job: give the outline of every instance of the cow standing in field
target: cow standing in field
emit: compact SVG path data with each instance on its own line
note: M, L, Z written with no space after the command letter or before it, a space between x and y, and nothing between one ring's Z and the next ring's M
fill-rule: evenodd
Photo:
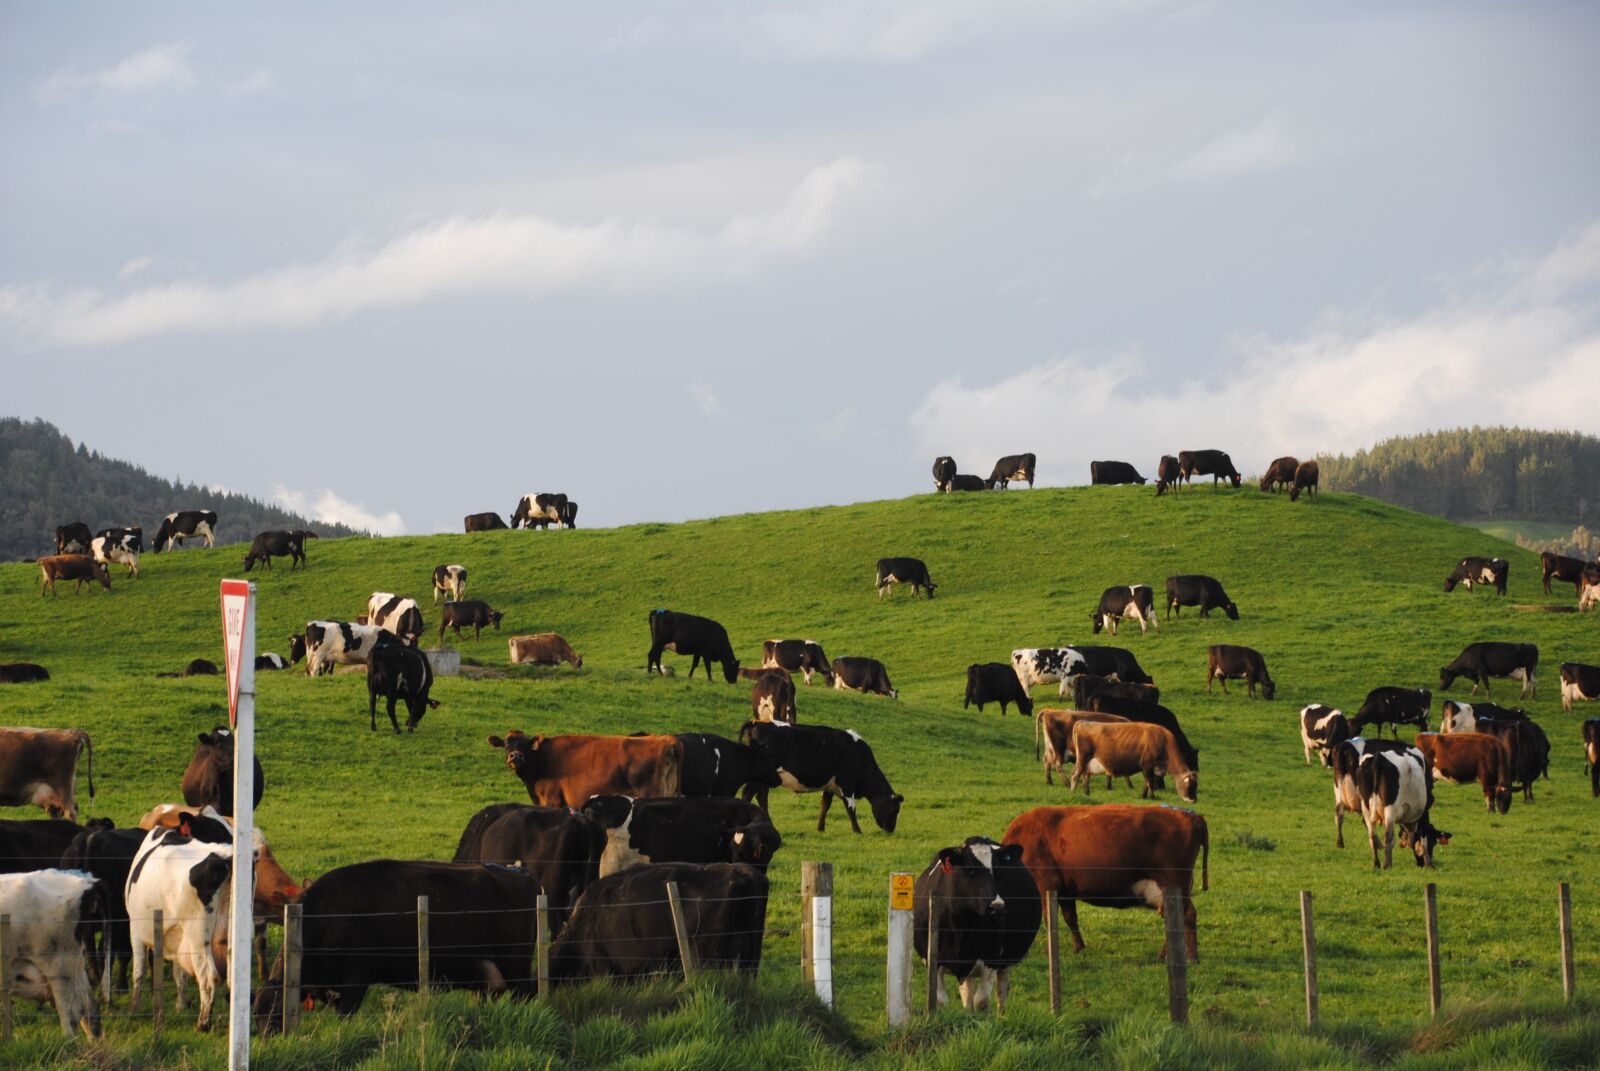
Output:
M105 894L99 881L83 872L49 869L26 873L0 875L0 911L10 919L11 943L8 963L6 1025L9 1033L12 996L55 1003L62 1034L71 1039L80 1028L93 1039L101 1036L100 1014L89 979L82 941L84 931L101 923L105 915Z
M289 638L290 664L297 664L303 656L307 660L307 676L331 674L335 664L366 665L376 647L402 642L392 633L375 625L323 620L308 622L303 634L293 634Z
M1076 763L1077 755L1072 743L1073 728L1080 722L1127 723L1131 720L1118 715L1082 710L1043 709L1039 711L1035 723L1043 739L1043 764L1047 784L1054 784L1053 773L1061 772L1064 785L1071 783L1065 768L1068 759ZM1114 781L1108 774L1106 788L1110 788ZM1131 776L1125 781L1131 790Z
M1600 666L1596 666L1573 662L1561 664L1560 671L1563 711L1571 712L1574 701L1593 701L1600 700Z
M1519 699L1530 694L1537 697L1536 670L1538 659L1538 647L1532 644L1493 642L1479 642L1468 645L1454 661L1440 670L1440 689L1446 691L1459 676L1473 681L1472 695L1481 684L1487 695L1491 694L1489 682L1492 677L1517 679L1521 684Z
M1492 585L1499 596L1506 595L1509 570L1509 563L1503 558L1468 557L1461 560L1444 582L1444 591L1451 592L1459 582L1470 592L1475 584Z
M1600 798L1600 718L1590 718L1585 720L1582 729L1586 767L1586 772L1590 775L1592 796Z
M1199 771L1198 750L1187 736L1172 710L1158 703L1115 697L1103 694L1096 694L1089 699L1088 708L1094 712L1118 715L1130 721L1160 726L1172 735L1185 764L1190 770ZM1156 788L1165 787L1159 773L1156 779Z
M91 537L91 531L85 522L71 522L56 529L55 540L57 554L88 553Z
M1091 461L1091 485L1102 485L1145 484L1148 480L1139 474L1132 464L1121 461Z
M1357 775L1361 760L1366 754L1379 752L1413 755L1419 763L1425 761L1420 750L1413 745L1395 740L1370 739L1354 735L1334 748L1333 753L1336 847L1343 850L1342 824L1344 813L1362 814L1362 800Z
M1581 559L1544 551L1541 555L1542 586L1545 593L1551 594L1551 579L1573 583L1576 595L1581 595L1585 571L1590 568L1591 564Z
M75 593L80 593L85 582L90 583L92 592L94 582L109 591L111 587L109 573L105 565L86 554L69 554L42 557L38 561L41 573L41 597L48 588L53 598L56 594L56 584L58 580L71 580L76 582Z
M504 736L488 736L489 746L505 751L505 763L524 784L533 803L543 806L578 807L592 795L679 796L684 746L671 736L649 735L635 737L568 735L530 737L520 730L511 730Z
M1318 463L1314 460L1309 460L1301 463L1297 468L1294 477L1294 484L1289 495L1290 502L1297 502L1302 493L1307 493L1309 499L1314 499L1319 494L1320 472Z
M509 661L513 664L555 665L563 661L577 668L582 668L583 659L561 635L553 632L511 637L509 641Z
M464 598L467 581L467 569L463 566L458 564L438 565L433 572L433 600L436 605L441 595L448 601L459 601Z
M692 660L689 675L691 680L700 662L704 661L708 681L712 679L711 666L713 662L720 662L726 682L732 684L738 679L739 663L725 628L713 619L658 608L649 612L648 621L651 638L646 669L666 675L660 661L663 651L670 650L680 655L689 654Z
M830 686L833 682L831 663L819 643L811 640L766 640L763 646L762 668L782 669L789 673L801 673L808 687L813 674L821 674Z
M372 652L367 662L367 681L369 696L369 718L371 731L376 731L376 705L380 695L385 698L387 714L396 735L401 731L396 716L396 701L404 700L408 710L406 732L414 732L427 709L437 709L440 704L429 697L433 679L432 667L426 655L416 648L397 643L380 646ZM458 604L447 604L447 608Z
M1334 752L1338 746L1353 735L1348 719L1341 711L1321 704L1305 706L1300 713L1301 733L1305 763L1309 766L1313 750L1319 754L1323 766L1331 768Z
M415 599L386 592L374 592L369 598L367 606L367 624L376 626L396 636L401 642L414 645L426 629L419 605Z
M1163 495L1169 487L1175 490L1181 489L1181 465L1177 458L1170 455L1163 455L1157 465L1157 477L1155 486L1157 496Z
M673 736L683 746L683 763L680 778L680 794L685 797L705 797L734 798L748 785L759 785L769 789L780 785L781 781L767 756L755 748L719 735L704 733L680 733Z
M908 557L879 558L876 567L876 585L880 602L887 593L892 594L891 585L898 583L906 583L912 586L914 597L923 590L931 601L936 585L931 581L927 567L922 560Z
M1167 616L1170 621L1175 609L1181 619L1181 607L1199 606L1199 617L1206 618L1212 609L1222 609L1230 620L1239 620L1239 613L1235 604L1227 595L1220 582L1210 576L1196 574L1172 576L1166 579L1166 606Z
M233 855L230 832L224 826L216 841L196 839L179 830L157 829L151 830L137 852L124 893L130 920L132 990L128 1008L136 1012L148 962L155 949L154 918L156 910L163 913L163 957L196 980L200 1004L196 1031L209 1030L211 1013L221 972L213 949L220 936L232 883Z
M1275 694L1275 684L1268 673L1263 657L1252 648L1234 645L1212 645L1208 650L1207 690L1210 694L1212 681L1221 681L1223 692L1227 694L1227 679L1242 679L1246 681L1249 696L1254 697L1257 684L1261 685L1263 699L1272 700Z
M504 521L497 513L491 511L468 515L464 516L464 531L467 533L505 529L508 527Z
M1362 706L1350 721L1350 731L1353 736L1360 736L1368 725L1377 725L1380 735L1383 724L1388 724L1394 737L1398 740L1398 726L1402 724L1415 725L1420 731L1427 732L1431 707L1432 693L1426 689L1415 689L1392 686L1384 686L1370 690Z
M1479 732L1462 732L1452 734L1418 733L1416 745L1425 758L1434 778L1456 784L1478 783L1481 787L1488 813L1508 814L1512 801L1509 752L1505 744L1493 735Z
M139 577L138 558L140 546L139 537L127 530L116 530L108 529L93 538L90 543L90 553L96 562L108 567L114 562L128 567L128 576L135 579Z
M185 539L202 538L208 550L214 546L218 515L212 510L191 510L171 513L166 516L159 527L152 548L153 552L158 554L184 544Z
M1009 455L1001 458L995 465L988 479L990 486L1007 489L1010 481L1026 481L1031 490L1034 486L1036 457L1031 453L1016 455Z
M1402 846L1411 846L1418 867L1432 868L1434 846L1449 843L1450 834L1433 827L1430 818L1432 796L1428 761L1416 748L1404 752L1388 751L1368 752L1362 756L1356 771L1356 784L1360 795L1362 815L1368 830L1374 868L1379 868L1377 825L1386 827L1382 869L1391 867L1393 842L1398 827Z
M943 976L947 973L957 980L963 1006L970 1010L984 1010L992 993L1002 1014L1008 1000L1011 969L1025 957L1036 937L1042 917L1042 902L1038 887L1022 860L1021 845L998 843L987 837L975 836L956 846L942 848L915 881L912 931L918 955L927 962L930 922L937 939L938 1005L947 1002Z
M86 754L90 803L94 798L92 744L88 733L81 729L18 728L0 728L0 806L40 806L52 817L77 821L76 780L79 755Z
M1011 665L1024 690L1028 691L1041 684L1065 682L1078 674L1090 671L1084 656L1071 647L1052 648L1025 648L1013 650L1011 657Z
M953 481L957 473L957 465L953 458L948 456L941 456L935 459L932 470L936 492L943 493L949 492L952 488Z
M753 685L751 700L753 719L759 721L781 721L793 724L796 719L796 693L792 679L787 672L780 670L763 670Z
M834 689L856 691L888 696L892 699L897 697L897 691L891 684L885 667L879 660L865 657L847 656L834 659L832 667Z
M68 843L59 856L59 865L64 870L87 873L100 881L105 903L105 913L95 960L108 966L115 976L113 988L127 990L131 955L130 922L126 908L125 889L134 858L146 835L146 830L102 827L101 823L93 821Z
M1198 450L1194 451L1180 451L1178 458L1182 482L1189 483L1195 475L1212 475L1214 488L1223 479L1228 480L1234 488L1238 488L1242 482L1242 477L1233 464L1228 454L1219 450Z
M1527 718L1506 720L1479 718L1476 731L1494 736L1504 744L1508 757L1508 779L1513 790L1520 788L1526 801L1533 801L1533 783L1541 776L1548 778L1550 747L1548 737L1538 725Z
M1145 777L1142 798L1154 798L1158 779L1169 773L1176 779L1179 796L1187 802L1196 802L1198 790L1198 775L1184 760L1174 735L1158 725L1131 723L1126 724L1079 722L1073 728L1072 747L1076 762L1070 787L1075 791L1081 783L1087 796L1091 774L1103 774L1109 778L1129 777L1137 771Z
M1159 632L1159 621L1153 613L1153 590L1147 583L1128 586L1114 586L1103 591L1097 610L1092 616L1093 632L1097 634L1106 628L1115 636L1119 622L1127 617L1135 618L1143 634L1148 626L1154 626Z
M441 611L439 637L441 645L447 628L453 630L458 641L461 636L461 627L472 627L475 642L481 635L481 628L487 625L498 631L504 613L491 609L488 604L480 600L446 602Z
M234 808L234 761L235 745L232 731L217 725L211 732L199 734L194 754L182 777L182 795L189 806L196 809L212 807L222 816L232 819ZM253 761L252 793L253 807L259 808L264 791L264 775L258 756Z
M247 573L257 561L262 562L270 571L273 557L286 556L291 557L291 572L306 561L304 542L306 537L316 538L315 533L302 530L290 531L265 531L256 535L244 559L244 568Z
M1261 491L1277 493L1280 488L1292 486L1295 474L1300 462L1292 456L1285 456L1276 459L1271 462L1262 476L1259 485Z
M826 816L835 794L843 801L854 832L862 833L857 814L857 800L867 799L877 825L885 832L893 834L905 796L896 794L877 763L871 747L857 732L822 726L802 726L779 723L750 722L741 731L740 740L768 757L782 784L797 793L822 792L817 831L825 831ZM754 798L763 811L768 811L768 786L757 783L744 786L741 795L746 802Z
M969 664L963 710L975 703L981 712L986 703L999 702L1002 716L1006 714L1008 704L1015 703L1023 716L1032 716L1033 704L1028 692L1023 688L1012 666L1001 663Z
M512 517L511 524L512 529L523 527L532 528L536 526L543 530L553 523L559 528L575 528L577 505L563 493L529 493L521 499Z

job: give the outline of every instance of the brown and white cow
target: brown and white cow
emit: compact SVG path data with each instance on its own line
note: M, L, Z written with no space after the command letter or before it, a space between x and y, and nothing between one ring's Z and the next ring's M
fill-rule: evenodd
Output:
M487 738L491 747L505 750L505 763L523 782L533 803L543 806L579 807L593 795L627 795L637 798L679 795L684 749L681 742L670 736L529 735L513 729L504 736L492 735Z
M780 721L792 724L796 721L796 694L793 681L788 672L779 669L762 670L753 687L751 701L753 719L757 721Z
M88 733L81 729L18 728L0 728L0 806L40 806L53 818L63 817L77 822L76 779L79 754L87 752L87 773L90 803L94 800L92 744Z
M1153 798L1158 778L1170 773L1175 779L1180 797L1187 802L1196 802L1198 790L1198 774L1185 762L1172 733L1158 725L1131 722L1127 724L1078 722L1073 729L1072 747L1077 757L1070 788L1076 789L1081 783L1087 795L1091 774L1103 774L1110 778L1131 776L1136 772L1144 774L1143 798Z
M1593 701L1600 700L1600 666L1571 662L1561 664L1560 673L1563 711L1571 712L1574 701Z
M1479 732L1459 732L1450 734L1418 733L1415 743L1431 767L1433 778L1457 784L1477 783L1481 786L1487 810L1504 814L1508 812L1512 801L1508 748L1502 740L1493 735Z
M111 587L109 575L106 565L87 554L64 554L41 557L38 561L41 573L41 597L47 588L54 597L56 593L57 580L76 580L75 593L81 593L84 582L97 583L107 591Z
M1575 595L1582 595L1585 573L1592 565L1582 559L1544 551L1541 555L1542 586L1545 593L1550 594L1552 578L1564 582L1573 583Z
M1072 744L1073 727L1080 722L1128 723L1129 719L1122 716L1081 710L1068 710L1047 708L1039 711L1035 722L1043 733L1043 761L1047 784L1054 784L1053 775L1056 771L1062 774L1063 784L1069 783L1070 779L1065 769L1067 761L1077 762L1077 755ZM1111 779L1108 774L1107 787L1111 787ZM1132 787L1130 778L1128 787Z
M583 659L560 634L552 632L529 635L514 636L509 639L509 657L512 664L554 665L564 662L578 668L582 667Z

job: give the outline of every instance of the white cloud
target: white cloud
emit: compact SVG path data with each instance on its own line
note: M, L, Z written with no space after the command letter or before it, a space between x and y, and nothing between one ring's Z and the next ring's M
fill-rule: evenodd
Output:
M118 280L124 280L146 270L155 263L154 258L149 256L132 258L125 262L119 271L117 276Z
M738 423L737 419L727 411L711 387L705 384L693 384L685 388L706 418L715 422Z
M340 524L386 536L405 534L405 522L399 513L393 510L381 513L368 510L363 503L349 501L327 488L307 492L290 489L280 484L273 484L272 500L287 510L316 521Z
M1095 196L1137 193L1163 186L1188 183L1220 183L1242 177L1308 166L1335 151L1337 139L1327 133L1289 120L1281 115L1272 115L1252 124L1223 130L1199 143L1149 152L1128 154L1090 189Z
M64 68L55 72L37 88L37 95L44 100L62 99L84 91L116 93L146 92L161 89L185 89L194 83L194 75L188 60L189 46L185 43L175 42L154 47L128 56L112 66L95 71L81 72L73 68Z
M177 333L299 328L376 309L410 305L447 295L505 293L541 296L568 289L615 291L732 283L750 276L771 260L805 254L828 237L846 207L879 179L882 169L848 156L810 170L782 205L767 213L735 216L716 228L673 227L654 220L566 223L534 215L460 216L405 232L375 249L357 249L349 242L320 262L279 268L227 283L198 282L152 286L114 297L89 288L58 294L40 285L0 286L0 322L37 343L89 347Z

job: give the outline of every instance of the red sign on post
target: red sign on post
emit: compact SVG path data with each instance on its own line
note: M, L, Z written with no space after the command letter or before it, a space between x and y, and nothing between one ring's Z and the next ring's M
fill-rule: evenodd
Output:
M222 618L225 646L225 667L229 707L230 726L237 729L237 712L247 618L250 610L250 582L241 580L222 580L221 585Z

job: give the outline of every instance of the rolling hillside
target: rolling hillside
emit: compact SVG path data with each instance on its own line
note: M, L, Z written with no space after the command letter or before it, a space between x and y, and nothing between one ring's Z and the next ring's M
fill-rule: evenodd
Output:
M303 571L258 572L261 650L285 651L285 637L311 617L354 617L374 589L416 594L435 629L427 595L433 566L458 561L470 569L469 593L506 612L507 631L460 644L469 661L504 670L508 633L559 630L585 655L584 668L441 680L417 735L368 732L363 678L260 674L257 736L268 784L259 816L279 859L298 876L377 856L449 858L464 820L481 805L525 795L484 737L515 727L534 732L710 731L733 735L749 714L748 688L699 679L646 677L647 612L658 605L716 617L751 662L765 637L812 636L830 653L882 658L900 692L899 701L799 687L800 720L859 730L906 802L897 834L854 834L837 806L825 834L815 832L817 797L773 793L773 815L787 842L775 861L764 978L780 988L795 975L799 861L835 863L839 1025L867 1052L882 1042L883 924L889 871L921 869L936 849L978 833L994 836L1029 806L1084 801L1042 781L1027 719L960 707L967 664L1007 660L1013 647L1090 641L1090 616L1103 587L1199 571L1222 579L1243 619L1182 617L1151 633L1097 638L1133 649L1202 753L1199 804L1211 827L1211 891L1198 896L1202 963L1190 973L1194 1021L1226 1034L1294 1030L1301 1013L1298 889L1315 892L1325 1021L1406 1030L1426 1017L1421 885L1438 882L1448 999L1505 998L1522 1007L1560 992L1554 927L1556 882L1574 883L1579 979L1600 978L1600 864L1593 852L1600 801L1591 801L1581 759L1581 711L1560 712L1558 663L1600 660L1600 628L1592 614L1521 612L1513 604L1571 603L1570 591L1542 595L1536 558L1464 527L1355 496L1332 494L1299 506L1248 487L1238 492L1189 491L1158 499L1146 488L1084 488L941 496L609 530L321 541ZM99 592L40 599L34 566L0 565L0 661L40 661L54 679L0 691L0 723L83 726L93 734L98 813L130 825L150 804L174 797L196 733L227 717L221 679L156 680L198 655L220 661L217 580L238 574L241 546L145 557L142 579ZM1434 823L1454 835L1426 875L1398 847L1393 871L1373 873L1360 821L1346 821L1347 850L1332 847L1330 775L1302 764L1296 714L1311 701L1353 710L1377 684L1437 685L1438 668L1480 638L1535 641L1542 651L1539 697L1525 703L1553 740L1551 778L1504 816L1486 816L1477 788L1440 785ZM1066 1018L1085 1027L1165 1013L1159 921L1151 912L1082 909L1087 951L1063 959ZM1261 650L1279 687L1275 702L1205 691L1206 645L1236 641ZM873 562L881 555L922 556L941 587L933 601L874 597ZM1484 551L1511 557L1510 598L1441 589L1455 559ZM1043 1032L1044 959L1035 955L1016 973L1013 1015ZM326 1024L273 1050L290 1067L333 1044ZM47 1038L55 1022L27 1009L24 1029ZM195 1042L183 1017L169 1031L208 1054L221 1039ZM1137 793L1096 787L1091 801L1133 802ZM386 1013L374 997L360 1017L372 1035ZM1338 1061L1376 1057L1353 1037ZM1510 703L1516 690L1505 681L1493 698ZM112 1019L108 1037L135 1029Z

